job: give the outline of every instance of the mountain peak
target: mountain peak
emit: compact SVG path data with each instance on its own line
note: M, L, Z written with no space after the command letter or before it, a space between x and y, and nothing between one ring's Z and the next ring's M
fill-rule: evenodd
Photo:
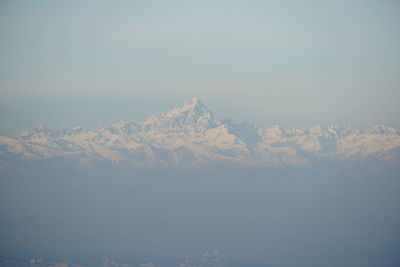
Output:
M190 101L186 101L183 106L179 107L173 110L185 111L188 110L199 110L203 108L207 109L206 106L203 105L199 99L195 97L196 98L191 99Z
M181 106L171 110L168 112L152 116L143 123L145 130L153 129L162 130L194 130L199 132L203 132L210 128L215 127L216 123L213 114L202 104L198 98L194 98L191 100L186 102Z
M365 130L364 132L368 134L386 135L390 135L397 136L398 134L397 130L394 128L384 125L377 125L375 126Z
M189 101L187 101L195 105L199 103L201 104L200 100L196 97L193 98Z
M20 134L19 137L25 139L33 138L33 137L37 138L44 137L57 137L60 133L60 132L56 130L52 130L48 129L45 125L41 124L39 124L30 130L26 132Z

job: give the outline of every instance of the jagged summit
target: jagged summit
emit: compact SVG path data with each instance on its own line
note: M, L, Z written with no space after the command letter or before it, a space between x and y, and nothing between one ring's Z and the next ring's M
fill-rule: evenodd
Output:
M212 112L208 110L208 108L204 105L201 102L198 98L193 98L192 100L188 101L187 101L181 106L173 109L166 113L163 113L168 117L175 117L180 116L183 114L196 116L200 116L204 114L212 114Z
M384 125L376 125L376 126L366 129L365 132L371 134L378 134L391 135L395 136L398 135L398 131L394 128Z
M41 124L40 124L28 131L20 134L19 137L27 139L29 138L33 138L52 137L56 137L60 135L60 132L56 130L48 129L45 125Z
M205 107L203 104L198 98L195 97L189 101L186 101L183 106L179 107L182 109L196 109L200 108Z
M143 130L177 130L190 131L203 132L217 125L212 112L208 110L208 108L202 104L198 98L193 98L191 101L185 102L185 104L168 112L152 116L143 122Z

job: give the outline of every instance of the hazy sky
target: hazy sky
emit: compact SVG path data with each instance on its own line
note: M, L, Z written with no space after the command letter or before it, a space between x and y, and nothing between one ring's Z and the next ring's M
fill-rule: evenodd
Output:
M306 127L314 125L345 124L361 128L379 124L388 124L400 129L400 1L349 0L343 1L92 1L2 1L0 8L0 134L15 134L41 123L58 129L75 126L94 127L112 123L122 119L139 121L154 113L168 110L196 96L220 117L231 117L237 120L248 120L262 126L278 124L288 127Z

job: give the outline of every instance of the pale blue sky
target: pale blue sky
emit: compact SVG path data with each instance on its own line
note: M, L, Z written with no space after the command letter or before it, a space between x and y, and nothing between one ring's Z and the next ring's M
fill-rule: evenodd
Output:
M314 125L343 124L363 128L378 124L387 124L400 129L400 1L389 1L214 1L3 1L0 5L0 134L13 135L41 123L54 128L65 128L74 126L93 127L110 124L122 119L139 121L154 113L168 110L193 97L198 97L218 116L253 122L263 127L280 124L286 127L306 127Z

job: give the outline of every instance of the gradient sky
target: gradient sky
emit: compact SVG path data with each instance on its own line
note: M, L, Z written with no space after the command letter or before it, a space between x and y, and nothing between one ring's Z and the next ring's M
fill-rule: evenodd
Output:
M53 128L66 128L74 126L93 127L110 124L122 119L139 121L154 113L165 111L180 105L186 100L197 97L220 117L231 117L236 120L247 120L264 127L280 124L286 127L308 127L314 125L346 124L362 128L380 124L387 124L400 129L400 2L396 0L324 1L101 1L11 1L1 0L0 8L0 134L14 135L41 123Z

